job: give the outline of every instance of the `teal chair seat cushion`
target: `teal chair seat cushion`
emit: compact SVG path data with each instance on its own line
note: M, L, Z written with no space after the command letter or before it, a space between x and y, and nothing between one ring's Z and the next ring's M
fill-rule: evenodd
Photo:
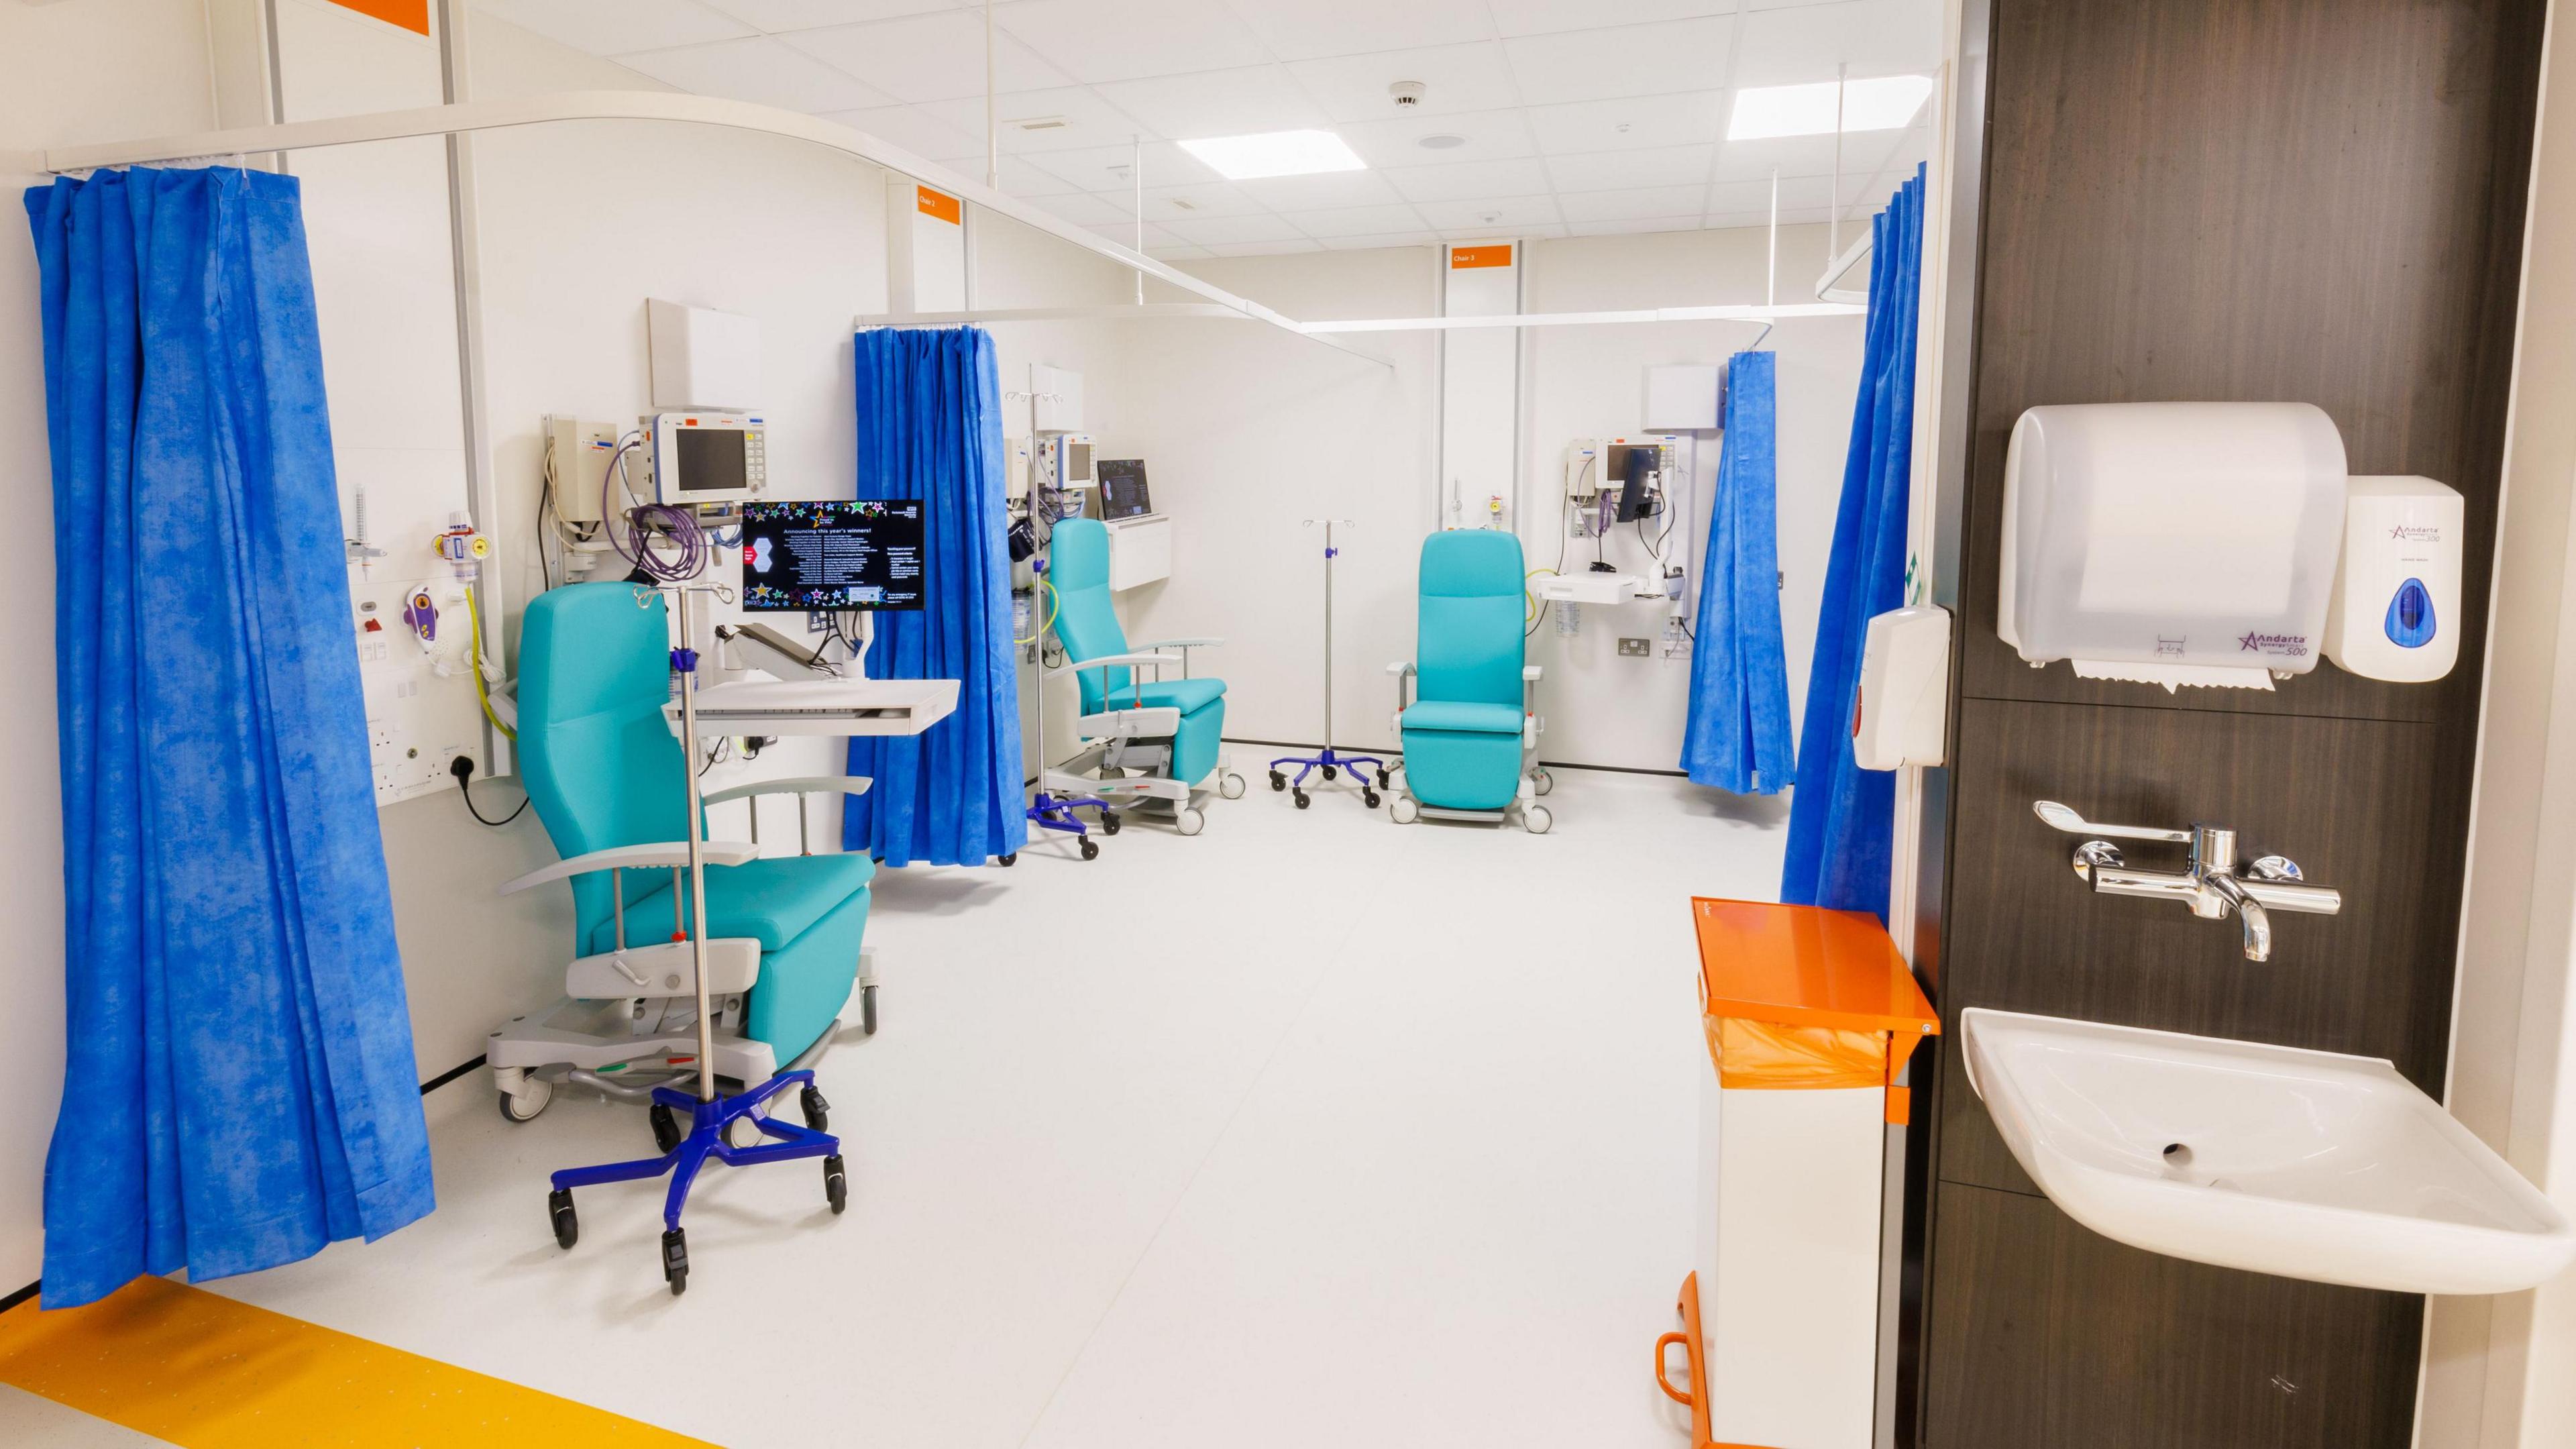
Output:
M1189 715L1225 696L1225 684L1220 679L1197 677L1156 682L1148 681L1112 691L1112 704L1128 707L1176 708L1184 715Z
M863 853L832 853L812 856L762 858L738 866L706 868L708 937L756 937L764 953L781 951L853 897L865 893L874 873L874 863ZM629 903L626 914L628 944L637 945L672 940L675 919L668 872L654 872L664 883ZM603 920L593 932L587 949L594 954L615 946L614 922ZM849 953L855 961L855 931Z
M1428 700L1415 703L1406 709L1401 716L1401 727L1407 731L1436 731L1493 734L1520 734L1524 720L1523 712L1518 706L1448 700Z

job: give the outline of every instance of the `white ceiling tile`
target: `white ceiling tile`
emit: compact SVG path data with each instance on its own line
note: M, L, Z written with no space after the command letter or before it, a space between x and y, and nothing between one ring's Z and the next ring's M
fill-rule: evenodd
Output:
M1283 0L1229 0L1236 13L1248 22L1273 53L1285 61L1472 41L1494 38L1495 30L1483 0Z
M1133 215L1122 202L1094 193L1070 193L1034 199L1035 205L1066 220L1088 227L1097 227L1107 224L1125 222Z
M687 91L810 112L842 111L885 104L890 98L829 65L764 36L620 56L620 63Z
M1252 30L1215 0L1019 0L996 8L996 26L1025 42L1078 81L1088 83L1244 67L1264 63L1269 57Z
M1574 192L1688 184L1703 181L1708 176L1716 147L1702 144L1623 151L1595 152L1547 157L1546 169L1557 192Z
M1488 7L1502 36L1522 36L1732 13L1737 8L1732 0L1488 0Z
M1932 74L1939 64L1938 7L1915 0L1842 0L1838 3L1803 5L1748 13L1741 18L1732 83L1739 87L1834 81L1837 65L1847 65L1852 79L1894 74Z
M1771 205L1771 181L1761 180L1719 182L1710 188L1706 207L1710 212L1731 214L1754 213L1767 214ZM1779 182L1778 201L1784 217L1792 212L1829 205L1832 187L1829 177L1782 177ZM1845 189L1848 200L1861 184L1858 178L1846 178Z
M1526 114L1540 150L1551 155L1710 143L1723 132L1726 104L1723 92L1704 92L1530 107Z
M706 4L769 33L861 22L948 9L952 0L702 0Z
M1835 136L1824 135L1727 142L1720 146L1712 177L1720 181L1764 179L1774 172L1785 176L1832 175L1836 169ZM1904 133L1859 133L1842 137L1840 170L1843 175L1866 174L1877 169Z
M1324 248L1335 251L1435 246L1442 240L1437 232L1429 230L1420 231L1335 237L1323 239Z
M819 118L846 125L883 139L931 160L948 160L973 155L979 149L973 136L913 106L883 106L826 113ZM981 177L980 165L974 175Z
M1535 105L1668 93L1718 85L1723 75L1734 18L1721 16L1511 39L1503 43L1524 104Z
M1123 144L1041 152L1030 157L1033 162L1085 191L1110 191L1134 186L1132 167L1139 149ZM1141 146L1141 162L1148 191L1158 187L1221 182L1215 172L1170 142L1148 141Z
M1167 220L1161 223L1164 230L1189 243L1208 246L1293 239L1301 235L1300 230L1285 219L1269 215L1196 218Z
M1060 195L1083 189L1024 158L1005 155L1000 160L1000 190L1011 196L1029 198ZM975 181L982 181L985 174L985 158L977 155L963 158L939 158L952 169Z
M1542 240L1560 238L1567 234L1567 228L1561 224L1548 224L1504 231L1475 228L1444 229L1441 234L1443 240L1452 243L1472 243L1502 240Z
M1769 222L1768 212L1710 213L1703 224L1711 229L1766 228ZM1830 213L1824 208L1807 208L1794 211L1784 208L1779 217L1781 225L1824 224Z
M1300 239L1248 243L1216 244L1206 248L1215 257L1240 257L1319 252L1325 248L1314 240Z
M580 51L600 55L666 48L752 34L752 28L691 0L476 0L476 8Z
M1444 230L1479 228L1507 230L1554 224L1563 219L1556 198L1545 195L1504 198L1488 198L1425 203L1416 208L1433 227Z
M1577 223L1595 221L1694 214L1704 211L1708 188L1702 185L1653 187L1634 190L1574 193L1559 198L1566 220Z
M1209 182L1200 184L1146 188L1144 194L1145 215L1155 221L1263 215L1270 210L1243 192L1240 187L1222 182Z
M1115 225L1090 226L1089 230L1121 246L1135 247L1136 234L1131 220ZM1149 224L1144 228L1143 237L1145 250L1149 252L1156 247L1181 244L1181 239L1158 227Z
M1402 116L1453 114L1514 106L1522 102L1498 42L1484 41L1457 45L1378 52L1290 63L1287 69L1336 122L1373 121ZM1419 81L1426 88L1416 106L1398 108L1388 88L1398 81Z
M1109 102L1143 122L1152 132L1178 140L1252 134L1323 126L1328 118L1299 88L1283 66L1269 65L1108 83L1095 88Z
M1578 222L1568 225L1569 234L1577 237L1621 234L1634 234L1696 230L1701 228L1700 217L1684 216Z
M1422 217L1412 206L1397 204L1307 211L1294 214L1290 219L1307 235L1320 238L1420 230L1425 225Z
M1299 211L1401 203L1405 199L1377 172L1364 170L1299 176L1255 179L1236 183L1242 192L1272 211Z
M986 88L985 30L978 17L952 10L858 25L799 31L782 37L783 41L904 101L916 103L982 96ZM1066 85L1069 79L1012 38L997 35L993 50L997 89L1005 93L1043 90Z
M1215 254L1205 248L1184 244L1149 248L1149 254L1159 260L1171 261L1192 260L1203 260Z
M1406 199L1417 202L1458 200L1495 196L1533 195L1550 189L1547 168L1533 157L1442 165L1391 167L1380 173Z
M1524 113L1517 109L1501 109L1468 114L1404 116L1385 121L1349 123L1336 128L1348 144L1372 167L1387 168L1527 157L1537 152ZM1458 136L1464 144L1446 148L1425 148L1419 144L1424 137Z
M1151 143L1156 133L1098 97L1090 88L1074 86L1005 94L996 98L995 109L1002 123L1001 149L1006 153L1032 154L1116 146L1124 150L1131 136L1141 134ZM926 103L928 113L965 131L980 147L984 136L985 101L980 97ZM1067 125L1032 131L1014 123L1038 118L1062 118Z

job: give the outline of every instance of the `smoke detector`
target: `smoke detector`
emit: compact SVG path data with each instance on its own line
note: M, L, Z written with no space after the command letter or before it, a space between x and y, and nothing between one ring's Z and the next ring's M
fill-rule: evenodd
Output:
M1397 108L1410 108L1419 106L1426 92L1426 87L1423 82L1407 80L1393 83L1388 87L1388 92Z

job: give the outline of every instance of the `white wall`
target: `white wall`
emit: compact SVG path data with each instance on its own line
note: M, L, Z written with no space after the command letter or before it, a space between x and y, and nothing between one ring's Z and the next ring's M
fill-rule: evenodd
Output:
M2576 415L2565 403L2576 382L2576 35L2568 6L2552 4L2524 251L2524 269L2483 705L2447 1099L2452 1112L2568 1210L2576 1211L2576 935L2576 613ZM2531 1292L2494 1298L2439 1298L2431 1301L2417 1443L2429 1449L2540 1449L2576 1441L2576 1271Z
M1228 680L1228 735L1241 739L1315 741L1321 724L1321 542L1298 526L1309 515L1360 518L1335 568L1335 740L1391 747L1389 661L1412 657L1415 568L1421 537L1446 522L1443 482L1435 477L1436 347L1429 333L1365 335L1362 343L1397 361L1392 371L1268 329L1214 320L1121 323L1130 340L1119 403L1130 427L1100 440L1106 456L1145 456L1158 508L1175 516L1175 577L1124 597L1132 637L1219 633L1232 643L1206 664ZM1519 530L1533 568L1557 561L1564 444L1577 435L1606 438L1641 430L1643 370L1649 363L1719 363L1755 335L1743 324L1699 323L1527 329ZM1769 336L1779 364L1779 534L1787 662L1794 710L1802 706L1859 370L1861 318L1792 320ZM1551 618L1530 641L1531 660L1546 665L1544 756L1566 762L1664 770L1677 768L1688 694L1688 660L1618 658L1619 635L1659 638L1665 610L1642 604L1585 607L1577 636L1561 639ZM1763 301L1767 234L1738 230L1541 241L1530 246L1528 311L1564 311ZM1436 310L1439 254L1428 248L1195 261L1195 273L1298 318L1428 315ZM1825 259L1824 227L1782 229L1782 301L1802 297ZM1687 553L1695 587L1718 459L1703 446L1696 516L1678 521L1667 554ZM1606 545L1611 563L1642 566L1644 550L1626 532ZM1590 542L1565 549L1569 572L1590 561ZM1237 749L1236 769L1262 751Z
M15 1106L0 1117L0 1292L12 1291L36 1278L41 1260L41 1193L44 1155L62 1082L65 984L58 756L53 669L43 622L53 614L52 493L48 458L37 269L16 194L51 179L0 165L10 204L0 251L0 434L20 441L0 456L0 499L21 541L13 568L0 572L0 611L20 622L24 658L0 704L0 751L16 763L10 809L0 816L0 917L11 924L11 948L0 956L0 998L9 1001L18 1024L11 1051L0 1058L0 1096ZM88 0L72 6L0 6L0 151L200 129L214 122L205 18L196 0ZM114 64L74 64L73 57L114 56Z

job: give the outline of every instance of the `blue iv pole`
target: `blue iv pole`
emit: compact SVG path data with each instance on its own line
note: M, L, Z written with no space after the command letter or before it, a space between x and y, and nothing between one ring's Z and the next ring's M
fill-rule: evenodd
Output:
M1319 771L1326 782L1345 769L1360 784L1364 806L1374 809L1381 803L1379 790L1384 786L1386 771L1383 761L1375 757L1338 754L1330 741L1333 727L1332 688L1332 565L1339 552L1332 539L1335 526L1355 527L1353 520L1307 519L1301 523L1310 528L1320 523L1324 530L1325 585L1324 590L1324 636L1323 745L1318 755L1280 757L1269 762L1269 779L1274 791L1291 791L1298 809L1307 809L1312 800L1304 788L1309 776ZM1288 765L1300 766L1292 782L1283 769Z

